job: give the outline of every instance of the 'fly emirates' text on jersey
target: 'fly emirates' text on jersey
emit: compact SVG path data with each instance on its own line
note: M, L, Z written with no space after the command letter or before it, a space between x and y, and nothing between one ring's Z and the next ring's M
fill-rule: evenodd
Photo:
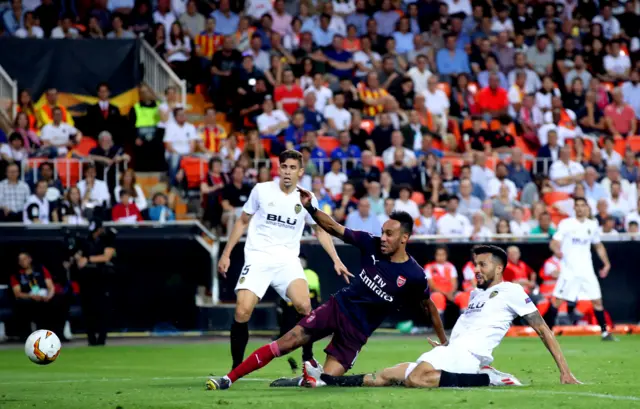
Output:
M561 243L561 250L562 254L561 265L561 272L563 276L574 276L594 274L594 270L591 253L592 244L600 243L600 235L597 220L585 219L582 223L576 218L569 218L561 221L553 238Z
M300 240L306 223L312 225L316 224L301 204L299 191L295 190L289 194L285 194L280 188L278 183L272 181L257 184L252 190L248 199L243 208L244 213L252 215L248 228L247 237L245 247L245 260L258 261L269 263L277 263L285 259L297 258L300 250ZM312 205L318 207L317 198L312 194Z
M492 352L499 344L509 329L514 319L537 311L536 306L518 283L503 282L486 290L477 288L471 292L468 309L458 319L452 331L449 344L458 348L463 348L479 358L483 365L488 365L493 361Z
M361 272L355 273L350 285L337 292L334 296L341 310L364 335L369 336L378 328L388 315L403 305L417 308L422 300L428 298L430 294L423 270L415 260L410 256L408 261L401 263L394 263L390 261L388 256L382 254L380 250L380 238L365 232L345 229L344 242L359 247L361 254Z

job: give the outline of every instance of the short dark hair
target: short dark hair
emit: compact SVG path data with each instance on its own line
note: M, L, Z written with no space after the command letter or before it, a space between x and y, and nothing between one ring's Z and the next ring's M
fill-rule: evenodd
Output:
M393 211L389 217L390 220L394 220L399 222L404 233L411 235L413 228L414 221L410 214L404 211Z
M110 89L109 85L105 82L101 82L97 85L96 90L98 93L102 87L106 87L108 91Z
M438 252L436 251L443 250L448 256L449 252L448 247L446 245L442 244L438 245L437 245L435 249L434 254Z
M24 141L23 137L18 132L14 132L10 134L8 140L10 142L12 142L16 140Z
M287 159L292 159L297 160L301 168L302 166L302 155L299 151L293 150L286 150L279 154L279 161L280 163L284 163Z
M494 245L477 245L472 248L472 255L475 256L483 254L491 254L495 261L503 267L505 267L507 263L507 255L505 251L501 248Z
M588 205L588 203L585 197L575 197L574 200L574 204L575 204L580 201L584 202L585 205Z
M119 197L121 197L126 194L132 196L132 192L128 189L121 189L121 191L119 193Z
M631 227L633 225L637 227L639 226L638 222L636 221L630 221L629 223L629 227Z

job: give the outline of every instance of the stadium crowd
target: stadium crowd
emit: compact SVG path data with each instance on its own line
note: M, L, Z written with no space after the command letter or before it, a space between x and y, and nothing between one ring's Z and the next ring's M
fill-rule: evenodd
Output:
M349 227L377 233L392 210L406 210L416 219L415 233L451 235L480 240L499 234L552 234L558 221L572 213L573 195L586 197L604 235L638 231L640 221L637 120L640 116L640 50L638 5L631 1L520 1L418 0L250 1L112 0L83 1L13 0L1 13L3 34L24 38L145 38L194 92L205 94L212 103L193 124L174 87L157 97L143 85L139 101L125 118L109 101L108 83L97 87L98 102L76 121L58 101L56 89L47 91L45 104L37 108L28 91L21 91L13 129L0 149L6 177L0 184L0 218L4 221L85 223L96 211L109 220L172 220L175 197L197 197L205 222L223 232L247 199L252 185L276 176L273 158L286 149L300 149L306 162L302 185L316 194L322 208ZM57 178L51 161L77 157L85 161L82 180L72 187ZM168 170L167 180L149 200L136 181L135 171ZM88 152L79 152L88 136L96 141Z

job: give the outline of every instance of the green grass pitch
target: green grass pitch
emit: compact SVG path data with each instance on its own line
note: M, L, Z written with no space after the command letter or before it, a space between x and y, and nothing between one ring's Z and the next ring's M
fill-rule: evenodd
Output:
M48 366L38 366L28 361L21 348L0 350L0 409L27 408L66 409L123 408L190 408L293 408L368 409L391 408L511 408L515 409L566 408L640 408L640 336L622 336L617 343L602 343L598 337L566 337L559 340L574 373L585 385L559 385L559 376L552 358L537 338L507 338L495 352L495 365L498 369L512 373L528 386L518 388L482 388L472 389L410 390L402 388L365 389L361 388L325 388L313 390L296 388L278 389L268 388L269 380L291 374L285 359L279 359L226 391L204 391L204 380L208 373L225 374L230 364L227 342L180 342L170 339L165 342L133 346L108 346L104 348L65 347L56 362ZM372 338L359 357L353 373L371 371L405 361L413 361L429 347L425 339L414 337L384 337ZM326 341L316 345L316 357L324 356L321 350ZM248 353L262 342L251 342ZM292 355L299 361L299 351Z

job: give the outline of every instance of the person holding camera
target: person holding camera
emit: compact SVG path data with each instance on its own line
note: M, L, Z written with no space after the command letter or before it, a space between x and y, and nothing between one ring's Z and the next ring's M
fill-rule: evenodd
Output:
M109 289L109 278L113 270L112 259L116 256L114 247L115 237L113 230L104 230L101 219L93 219L89 226L89 236L79 244L78 250L73 257L79 276L81 303L88 339L89 346L105 345L106 341L108 325L108 317L110 308L109 301L110 296Z

